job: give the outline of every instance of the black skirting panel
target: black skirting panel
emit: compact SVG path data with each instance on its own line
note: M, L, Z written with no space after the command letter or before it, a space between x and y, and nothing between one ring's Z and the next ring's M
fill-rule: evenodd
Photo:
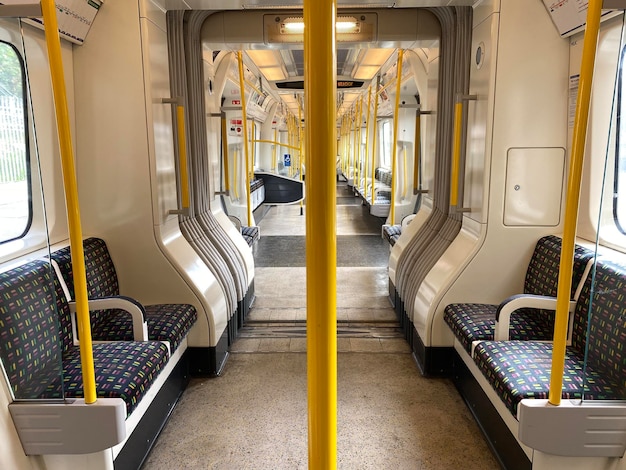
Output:
M189 368L191 376L216 376L220 375L228 356L228 328L226 328L216 346L212 347L188 347L189 359Z
M454 354L454 368L453 381L458 390L486 438L489 445L503 468L510 470L528 470L532 469L532 464L507 426L483 390L458 354L455 349Z
M119 470L130 470L139 469L147 457L163 427L167 421L178 400L189 383L188 354L187 350L168 378L118 455L114 462L114 469Z
M453 363L455 351L453 347L426 347L415 329L411 324L412 334L412 349L419 368L424 376L435 377L450 377L453 371Z

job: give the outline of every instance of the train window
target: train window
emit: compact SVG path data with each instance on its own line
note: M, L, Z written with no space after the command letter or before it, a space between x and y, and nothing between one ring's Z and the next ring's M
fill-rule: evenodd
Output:
M626 111L626 79L624 76L624 61L626 58L626 48L624 48L621 55L618 84L617 115L617 123L614 184L613 205L613 218L618 229L624 234L626 234L626 119L622 118L622 110Z
M17 50L10 44L0 41L0 244L9 241L20 238L28 231L32 218L32 212L29 157L27 131L27 116L25 76L23 61Z
M392 146L392 130L391 121L387 120L382 122L380 144L381 142L381 167L391 168Z

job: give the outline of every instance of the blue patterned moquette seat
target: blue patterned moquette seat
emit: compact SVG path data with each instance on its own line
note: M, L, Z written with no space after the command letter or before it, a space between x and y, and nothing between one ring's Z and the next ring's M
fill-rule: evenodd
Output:
M50 263L37 260L0 274L0 356L15 399L58 399L66 397L83 397L83 391L79 347L72 344L69 307L63 295ZM165 344L153 341L138 342L128 341L93 345L94 367L98 397L121 398L125 401L128 415L132 412L168 361L169 353Z
M444 319L466 351L471 352L472 343L477 340L494 340L494 329L499 306L491 304L467 303L460 303L447 305L444 312ZM542 238L537 242L527 270L524 285L524 294L556 297L557 291L561 244L561 238L551 235ZM509 332L509 340L551 340L553 335L554 312L540 309L523 308L516 311L511 317ZM587 265L593 256L593 252L576 244L574 259L571 298L574 298L575 291L581 281Z
M574 313L572 345L567 347L562 397L568 399L584 398L589 399L626 399L626 355L623 350L626 343L626 267L604 260L598 260L594 276L589 276L584 285ZM534 341L483 341L476 346L474 358L475 362L514 416L517 412L517 405L523 398L547 398L549 390L552 344ZM586 368L583 373L586 346L588 347Z
M192 305L184 304L157 304L143 306L145 319L147 324L149 340L168 341L172 351L176 350L197 319L196 309ZM88 294L89 299L96 299L108 297L116 297L120 295L119 286L116 270L105 242L97 238L88 238L83 241ZM117 309L91 311L92 335L94 340L111 341L119 340L128 341L133 339L132 320L127 312ZM74 298L73 276L70 249L67 247L52 253L52 259L56 261L72 298Z

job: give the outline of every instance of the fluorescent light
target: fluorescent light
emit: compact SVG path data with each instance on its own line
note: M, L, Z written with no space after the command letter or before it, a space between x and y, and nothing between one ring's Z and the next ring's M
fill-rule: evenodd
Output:
M302 34L304 31L304 22L302 18L293 17L291 18L286 18L281 24L281 34Z
M355 18L351 17L339 17L335 24L337 33L360 33L360 24Z

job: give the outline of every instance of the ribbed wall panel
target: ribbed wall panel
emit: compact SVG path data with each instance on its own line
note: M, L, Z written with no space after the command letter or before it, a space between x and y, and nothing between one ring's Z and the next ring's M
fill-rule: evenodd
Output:
M433 196L433 211L424 225L415 235L401 254L397 264L396 288L404 303L407 314L412 318L415 299L420 286L429 271L443 254L460 230L462 213L451 209L449 204L451 163L455 97L457 93L467 94L469 85L469 61L471 46L472 9L468 7L431 8L441 23L442 36L441 40L439 90L437 120L437 138Z

